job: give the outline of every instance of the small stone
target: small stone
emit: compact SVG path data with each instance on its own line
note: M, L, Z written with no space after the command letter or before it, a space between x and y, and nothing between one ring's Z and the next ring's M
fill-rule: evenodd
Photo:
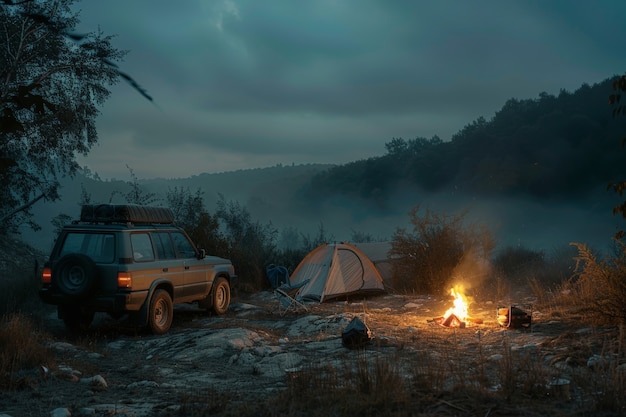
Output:
M96 375L88 378L84 378L80 379L80 383L88 384L95 388L107 389L108 385L105 379L100 375Z
M58 408L51 411L50 414L51 417L71 417L71 412L66 408Z

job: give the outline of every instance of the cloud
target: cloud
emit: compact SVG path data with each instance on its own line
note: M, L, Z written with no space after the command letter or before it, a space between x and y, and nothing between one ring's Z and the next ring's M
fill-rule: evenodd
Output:
M286 156L302 162L346 162L383 153L384 144L393 137L440 136L445 140L480 116L490 118L510 98L536 98L542 91L557 95L562 88L572 92L584 83L596 83L625 70L626 58L620 52L626 29L621 21L626 3L614 1L599 6L582 0L539 2L462 1L432 2L365 0L323 0L299 2L288 0L191 0L180 3L162 0L107 1L83 0L80 31L102 28L106 34L116 34L115 46L130 51L122 65L154 98L159 107L152 106L124 84L116 87L98 122L100 141L127 141L128 159L139 158L129 152L171 152L188 145L196 154L225 155L219 170L227 170L227 160L237 170L245 163L251 168L284 162ZM176 165L179 176L211 171L213 167L190 162ZM84 161L96 171L108 147L100 146Z

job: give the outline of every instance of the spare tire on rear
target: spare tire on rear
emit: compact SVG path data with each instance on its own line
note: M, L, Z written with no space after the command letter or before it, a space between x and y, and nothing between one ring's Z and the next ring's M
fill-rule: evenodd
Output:
M76 299L84 298L92 293L97 277L97 271L96 266L92 259L87 256L80 254L69 254L60 259L54 268L52 275L52 284L57 287L60 291L69 298Z

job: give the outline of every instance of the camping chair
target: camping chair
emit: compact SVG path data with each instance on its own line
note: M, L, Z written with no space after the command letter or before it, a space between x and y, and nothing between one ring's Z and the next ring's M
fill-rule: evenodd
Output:
M287 268L283 266L277 266L273 264L269 264L271 265L266 266L266 274L271 286L275 289L284 284L289 284L289 274Z
M279 313L284 316L288 311L297 312L302 310L308 312L308 309L306 305L296 297L296 295L299 289L308 283L308 279L294 286L288 284L284 284L278 287L273 291L279 303Z

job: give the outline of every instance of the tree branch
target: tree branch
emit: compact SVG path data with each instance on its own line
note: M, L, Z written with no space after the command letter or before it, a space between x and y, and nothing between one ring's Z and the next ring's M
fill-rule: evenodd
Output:
M38 196L32 200L28 202L23 205L16 208L12 211L0 218L0 223L4 223L9 219L15 215L20 212L28 209L41 199L45 197L45 193L43 193Z

